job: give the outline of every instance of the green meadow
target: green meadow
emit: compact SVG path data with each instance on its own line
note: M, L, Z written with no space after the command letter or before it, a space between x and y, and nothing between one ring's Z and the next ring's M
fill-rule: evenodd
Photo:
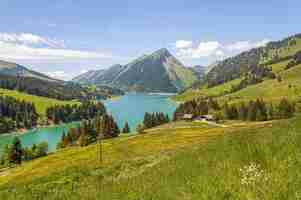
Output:
M0 175L0 199L155 199L284 199L299 199L301 190L300 156L301 150L301 115L289 120L250 123L234 122L227 123L227 128L216 127L196 122L179 122L162 126L154 129L147 130L145 134L133 136L122 136L116 139L103 141L102 146L97 144L82 148L76 147L62 150L54 154L23 164L19 167L4 171ZM100 154L102 158L100 162Z
M67 101L63 101L55 99L44 97L39 96L31 95L13 90L1 89L0 87L0 95L9 96L13 97L17 99L26 101L27 102L33 102L36 107L37 111L40 115L44 115L46 111L47 108L55 105L74 104L79 102Z
M215 87L209 88L203 88L195 90L191 89L184 93L177 96L173 97L173 100L182 102L183 101L191 100L195 98L202 97L207 97L209 96L216 97L218 101L224 102L225 100L228 102L233 102L250 100L259 97L271 102L275 101L279 101L281 98L285 97L291 100L298 101L301 94L301 78L300 80L301 72L301 64L287 70L283 70L285 66L288 61L284 61L271 66L278 76L283 80L279 81L276 79L268 79L259 84L251 85L243 89L233 93L224 95L225 92L230 90L231 86L239 83L240 79L236 79L221 85Z

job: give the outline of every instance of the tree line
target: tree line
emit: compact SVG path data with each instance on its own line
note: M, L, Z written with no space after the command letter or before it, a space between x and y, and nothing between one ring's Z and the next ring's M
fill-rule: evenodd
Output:
M145 128L150 128L164 124L169 122L170 120L168 115L166 113L166 115L162 112L148 113L147 111L144 116L143 124Z
M100 102L98 102L86 101L79 105L76 104L72 105L66 104L68 105L58 105L47 108L46 113L47 119L55 124L72 122L73 121L80 121L85 119L86 120L94 118L98 115L104 115L106 112L105 106Z
M248 86L256 84L263 82L264 78L276 79L276 75L273 73L271 68L265 67L261 66L263 67L258 67L253 69L249 72L244 75L241 81L237 85L233 85L228 93L233 93L247 87Z
M17 77L4 75L0 75L0 88L8 89L11 90L15 90L33 95L46 97L53 98L61 100L72 100L77 99L83 101L94 99L96 96L100 99L105 99L110 97L113 95L122 95L125 93L118 89L105 86L101 86L91 89L91 87L85 86L72 82L47 81L32 77Z
M0 161L1 165L5 166L15 164L21 164L23 160L24 161L27 161L35 159L44 156L46 156L48 151L48 143L46 142L42 142L38 144L35 144L30 147L22 147L22 145L21 140L17 137L16 136L13 140L11 145L6 145L2 154L1 155L1 159Z
M224 114L222 118L233 120L237 119L245 121L264 121L276 119L283 119L293 117L293 116L295 112L295 104L289 101L285 98L284 98L282 99L281 99L280 103L275 105L271 103L269 104L268 104L261 99L258 99L254 101L252 100L247 103L234 104L230 105L226 103L223 108L223 112Z
M279 104L274 104L265 102L261 99L251 100L248 103L244 102L237 104L228 104L227 101L224 105L220 105L216 100L211 98L207 99L202 99L189 101L182 104L177 108L174 114L174 120L181 120L185 114L192 114L193 118L202 115L206 115L212 113L216 121L223 119L235 120L254 121L263 121L277 119L282 119L289 118L293 116L296 110L295 103L288 100L289 99L284 98L280 100Z
M285 68L285 69L289 69L297 65L301 64L301 51L297 52L292 58L292 61L289 62Z
M144 116L143 122L136 127L137 132L140 133L144 133L144 130L147 129L162 125L170 122L170 118L169 118L168 114L164 114L163 112L156 112L152 113L146 112Z
M68 146L86 146L90 144L95 142L100 139L105 139L117 137L120 133L120 130L117 124L114 120L112 116L105 114L102 116L99 115L93 119L87 120L83 120L77 128L71 128L67 133L63 133L61 139L62 140L58 143L57 148L64 148Z
M0 99L0 134L10 132L15 130L24 128L29 129L35 127L37 124L38 117L39 117L36 111L34 104L23 101L18 100L12 97L1 96Z
M189 101L188 101L179 105L175 111L173 115L173 119L174 121L181 120L185 114L191 114L193 118L197 117L201 115L206 115L208 114L210 110L214 112L222 109L221 108L221 107L217 101L212 98L207 99L201 98L197 99L196 99Z

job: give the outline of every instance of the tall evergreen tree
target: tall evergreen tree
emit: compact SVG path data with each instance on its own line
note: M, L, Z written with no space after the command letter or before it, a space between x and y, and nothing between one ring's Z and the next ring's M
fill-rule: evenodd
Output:
M128 122L126 122L123 128L122 132L125 133L130 133L130 128Z
M22 145L20 139L17 137L16 136L13 140L12 144L10 148L9 155L8 154L9 163L17 164L21 164L22 160Z

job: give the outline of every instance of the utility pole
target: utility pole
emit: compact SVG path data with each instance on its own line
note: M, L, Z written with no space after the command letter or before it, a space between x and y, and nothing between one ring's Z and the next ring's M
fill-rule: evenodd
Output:
M99 173L98 175L98 179L97 188L99 195L96 195L101 199L102 190L103 178L104 178L102 174L103 162L103 152L102 143L103 135L105 134L101 133L100 133L98 137L97 146L96 144L97 150L98 166Z

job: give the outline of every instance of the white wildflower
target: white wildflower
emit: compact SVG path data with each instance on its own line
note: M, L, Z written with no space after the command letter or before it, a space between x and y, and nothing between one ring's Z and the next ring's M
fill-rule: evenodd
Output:
M252 163L240 169L241 177L241 184L247 186L255 185L260 182L266 182L268 179L264 172L264 170L262 170L260 165L255 163Z

